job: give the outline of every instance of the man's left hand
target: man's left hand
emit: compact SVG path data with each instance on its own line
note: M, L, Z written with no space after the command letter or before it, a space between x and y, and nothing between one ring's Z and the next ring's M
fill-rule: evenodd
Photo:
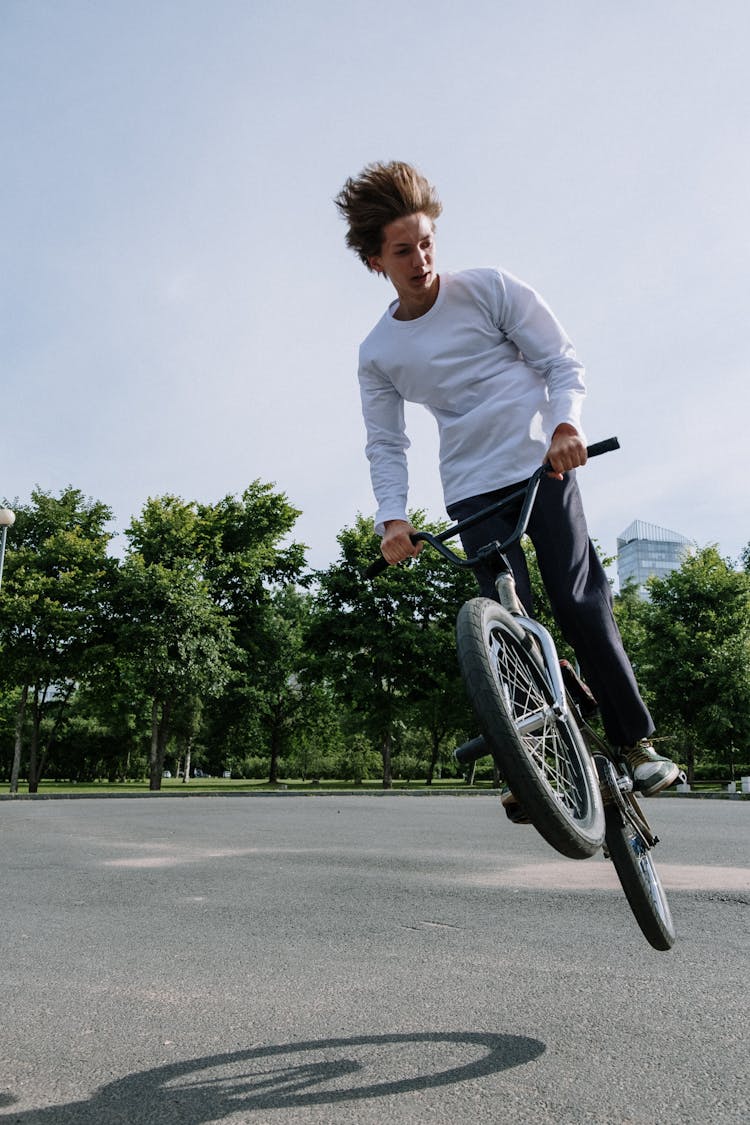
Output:
M561 423L555 430L545 460L550 462L554 470L549 476L554 479L563 480L563 473L585 465L587 459L586 447L583 440L574 427L569 424Z

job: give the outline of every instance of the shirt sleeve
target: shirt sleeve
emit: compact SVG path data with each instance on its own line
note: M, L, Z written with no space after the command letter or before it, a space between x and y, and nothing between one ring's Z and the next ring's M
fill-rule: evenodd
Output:
M567 334L546 303L536 291L509 273L498 271L499 289L498 326L520 351L526 364L545 378L547 383L550 408L550 421L552 432L561 423L572 424L585 440L581 422L583 402L586 394L585 371Z
M365 451L369 462L372 487L378 506L375 518L375 532L381 536L384 532L384 525L387 520L398 519L407 520L406 507L408 491L408 469L406 453L410 443L405 431L404 401L391 382L379 372L373 363L365 361L360 355L359 380L362 409L367 435Z

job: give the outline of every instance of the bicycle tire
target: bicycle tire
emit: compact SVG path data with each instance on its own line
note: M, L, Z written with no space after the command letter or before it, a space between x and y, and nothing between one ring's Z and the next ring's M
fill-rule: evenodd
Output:
M667 951L673 946L675 939L675 929L666 895L653 862L652 853L635 827L616 805L612 804L605 808L606 833L605 840L607 849L632 912L643 934L652 947L660 951Z
M563 719L552 712L553 697L541 658L534 653L536 643L498 602L482 597L473 599L463 605L457 619L457 644L459 661L467 693L482 732L504 778L539 833L560 853L572 859L586 859L602 847L605 825L600 789L593 762L571 713Z

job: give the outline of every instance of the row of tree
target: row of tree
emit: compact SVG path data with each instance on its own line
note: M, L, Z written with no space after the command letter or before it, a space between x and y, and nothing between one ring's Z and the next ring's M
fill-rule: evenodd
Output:
M475 731L459 678L452 627L461 602L474 593L473 578L425 550L413 564L391 569L374 583L362 575L379 548L370 524L360 517L338 535L339 558L323 572L308 570L303 546L291 538L299 512L273 486L256 480L242 495L205 505L168 496L150 500L126 531L123 558L111 554L110 509L71 487L56 496L36 489L28 505L17 504L0 593L0 770L15 793L23 776L34 793L43 776L79 780L144 778L157 790L166 765L188 777L194 769L243 777L363 780L372 776L432 779L451 766L450 750ZM703 762L744 765L750 754L750 547L737 568L706 547L663 582L654 582L646 602L629 589L615 600L618 618L641 683L660 728L673 739L672 751L693 773ZM538 615L554 628L529 549Z

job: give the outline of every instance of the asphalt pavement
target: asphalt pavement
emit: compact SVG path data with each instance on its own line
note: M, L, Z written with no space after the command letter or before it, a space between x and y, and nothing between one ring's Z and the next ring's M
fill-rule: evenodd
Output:
M662 840L655 854L679 933L674 950L657 953L642 938L608 862L598 857L578 863L555 855L531 827L509 825L494 794L468 796L320 795L0 803L0 901L2 908L0 1059L0 1125L162 1125L464 1123L720 1123L750 1121L750 1077L746 1036L750 971L750 803L653 799L646 807Z

